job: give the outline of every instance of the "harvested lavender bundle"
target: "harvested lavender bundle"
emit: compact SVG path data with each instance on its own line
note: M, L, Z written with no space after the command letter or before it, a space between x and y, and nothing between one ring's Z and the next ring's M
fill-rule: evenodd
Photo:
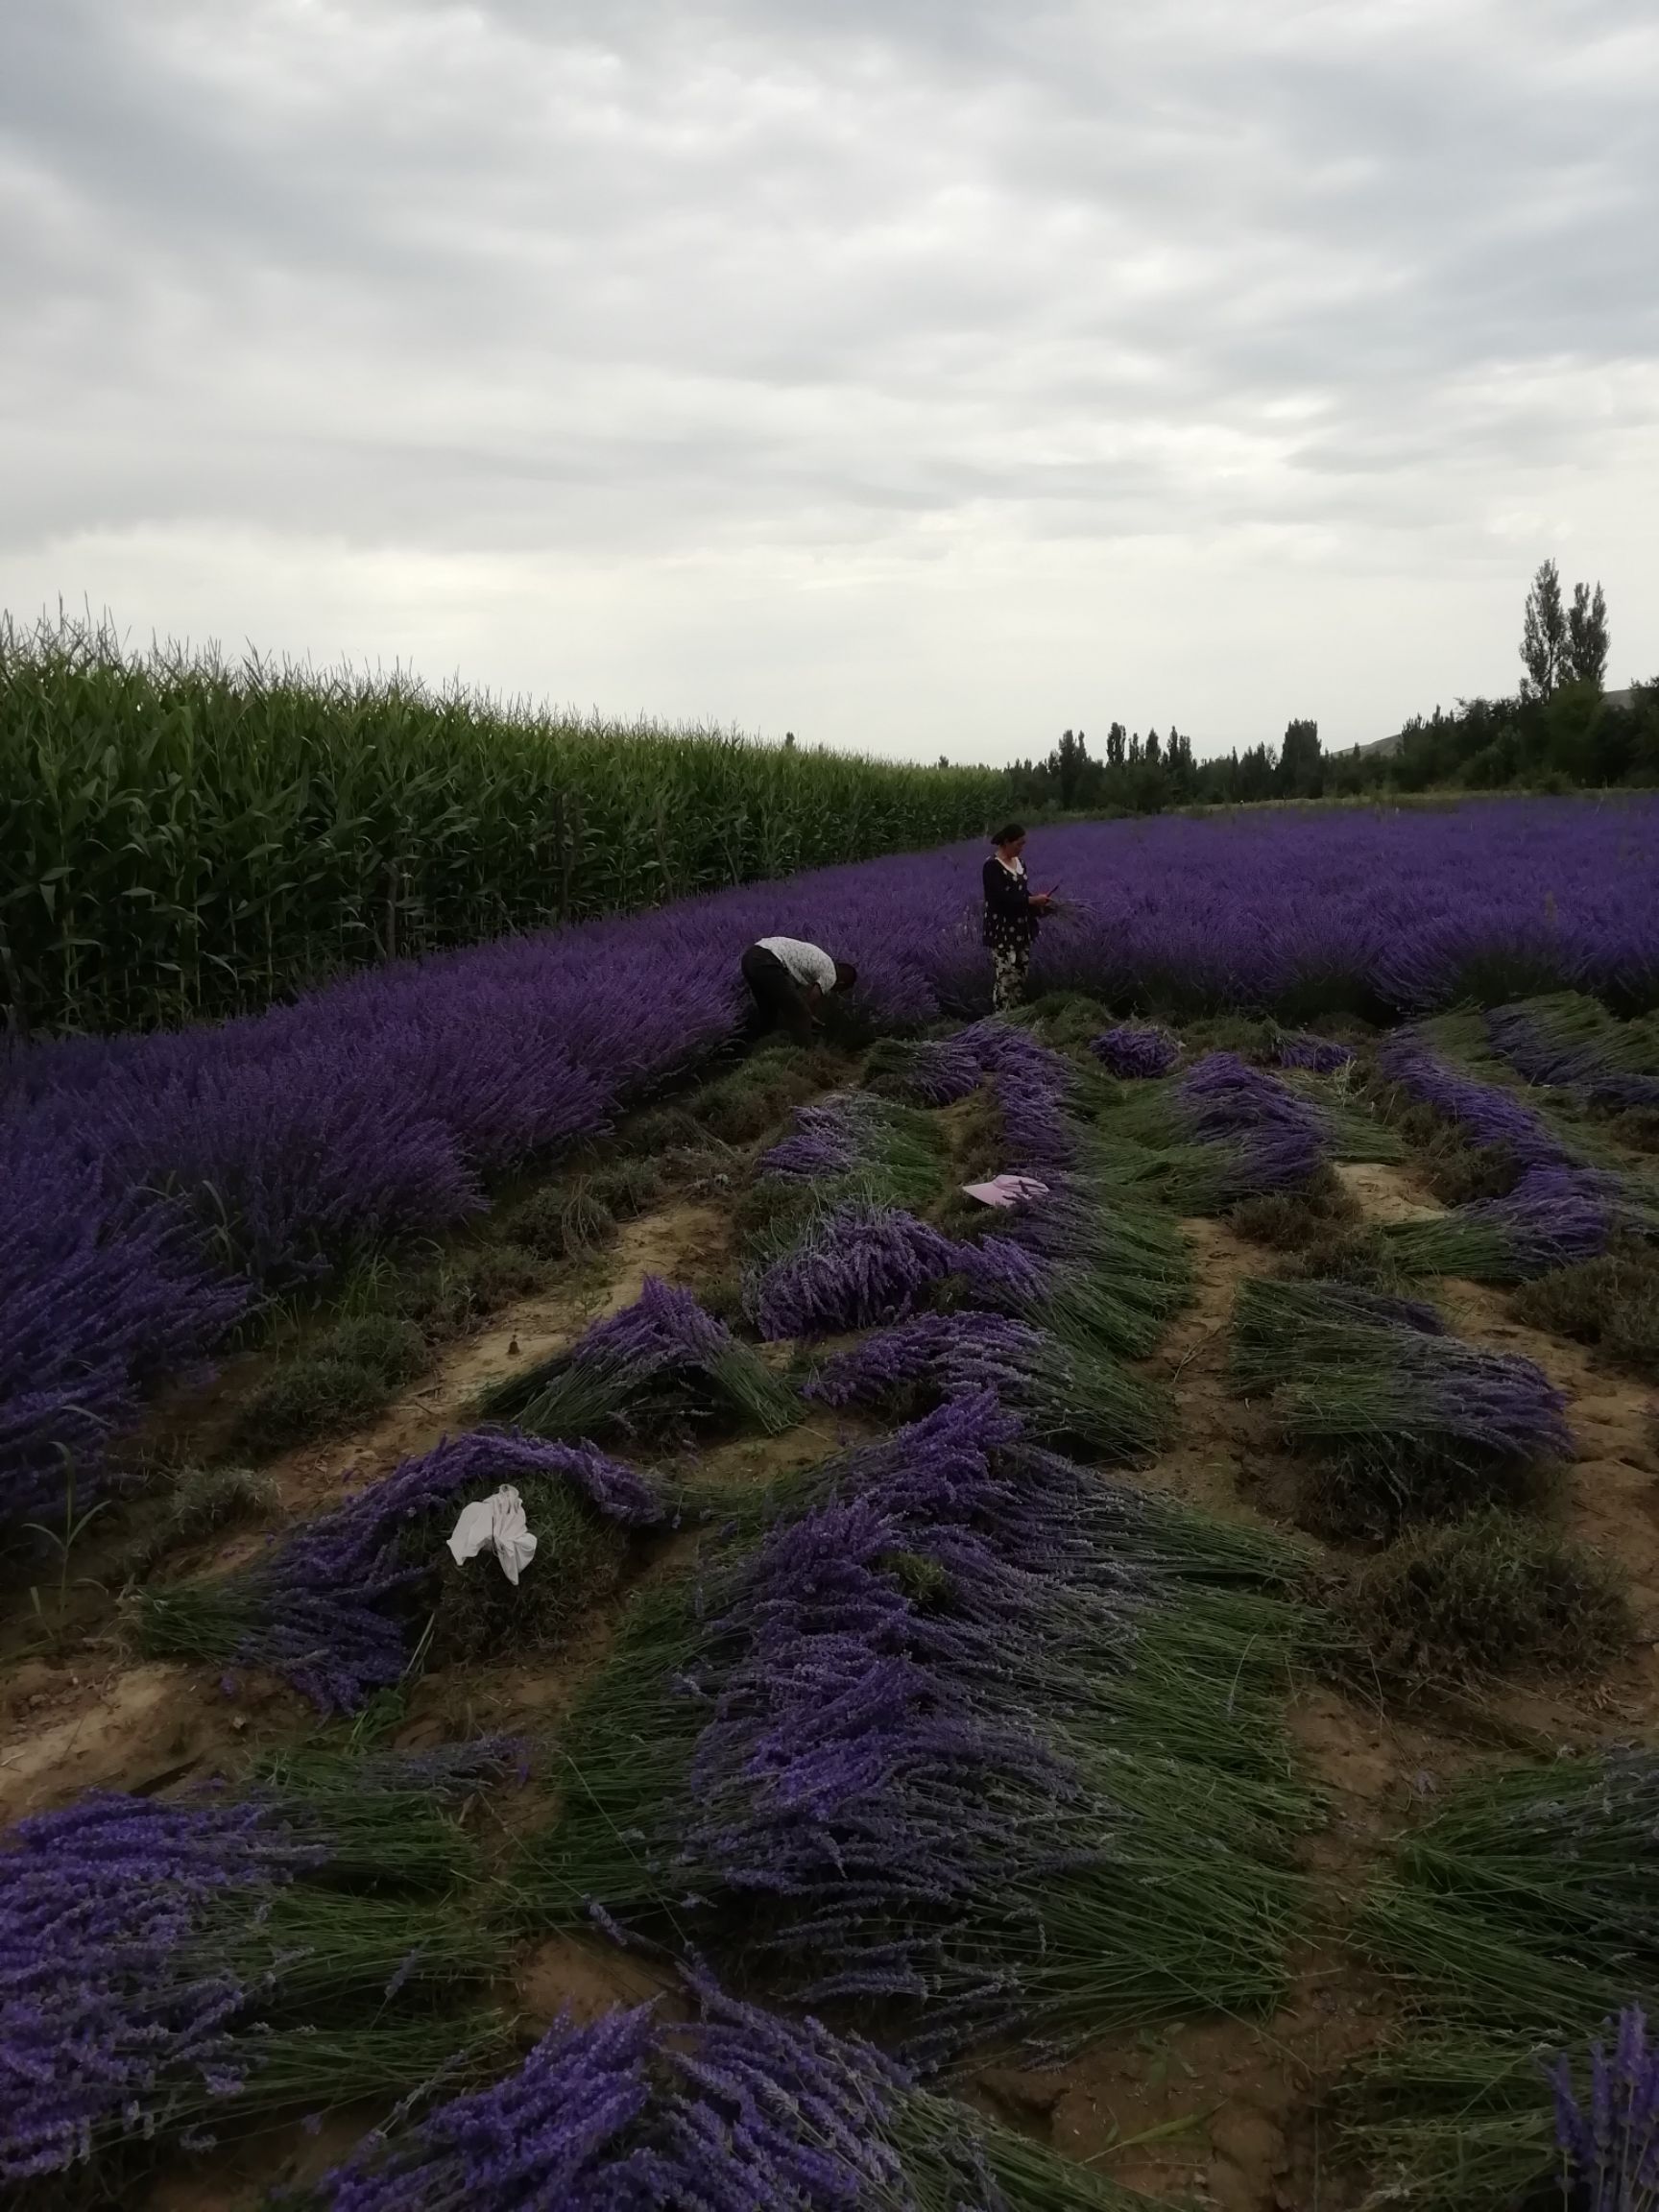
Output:
M560 1917L638 1915L717 1949L732 1943L800 2002L879 2005L917 2056L934 2059L992 2032L1070 2033L1190 2005L1198 1990L1233 2005L1267 2001L1278 1985L1280 1922L1290 1896L1283 1838L1302 1808L1270 1716L1292 1615L1269 1598L1232 1584L1243 1560L1233 1535L1217 1553L1214 1587L1196 1560L1209 1542L1190 1520L1020 1444L1017 1422L987 1393L956 1403L875 1450L793 1488L810 1501L675 1606L653 1594L574 1730L567 1753L583 1783L522 1878L544 1911Z
M1306 1032L1283 1035L1277 1040L1276 1058L1281 1068L1301 1070L1320 1074L1333 1073L1354 1062L1355 1054L1352 1048L1339 1043Z
M1409 1097L1457 1125L1469 1144L1483 1151L1502 1144L1522 1166L1572 1165L1567 1151L1543 1116L1508 1089L1463 1074L1429 1047L1422 1030L1411 1028L1397 1033L1379 1052L1378 1068L1385 1079L1398 1085Z
M484 1391L478 1408L492 1419L506 1419L536 1434L569 1438L613 1432L637 1434L656 1427L725 1416L778 1435L795 1424L800 1405L785 1383L699 1304L693 1293L648 1275L635 1304L592 1325L575 1345Z
M953 1038L933 1038L910 1047L902 1082L919 1106L951 1106L981 1087L984 1070L974 1028L966 1028Z
M1315 1108L1266 1071L1251 1067L1234 1053L1216 1052L1206 1055L1177 1083L1171 1100L1177 1123L1191 1142L1225 1148L1229 1162L1217 1170L1222 1203L1269 1191L1294 1189L1308 1182L1327 1158L1326 1127Z
M686 2027L664 2023L646 2006L580 2026L563 2015L511 2078L441 2106L402 2135L370 2137L349 2162L325 2176L310 2199L320 2212L682 2212L690 2205L740 2212L1115 2212L1136 2201L1079 2168L926 2091L865 2041L832 2035L813 2019L789 2020L725 1998L706 1982L693 1984L702 2015Z
M1389 2179L1392 2201L1454 2211L1498 2209L1551 2166L1551 2106L1540 2055L1583 2046L1626 2010L1629 1989L1652 1987L1659 1961L1659 1754L1625 1747L1487 1776L1463 1785L1441 1811L1401 1843L1394 1867L1368 1897L1355 1933L1366 1952L1401 1982L1408 1999L1407 2032L1383 2046L1352 2089L1354 2147ZM1610 2063L1591 2064L1591 2108L1603 2151L1618 2143L1622 2074L1633 2090L1651 2059L1636 2064L1641 2042L1633 2033ZM1586 2191L1606 2177L1582 2160L1571 2085L1557 2069L1555 2117L1570 2184ZM1558 2203L1623 2207L1621 2198L1556 2198Z
M1621 1229L1640 1227L1614 1179L1594 1169L1562 1165L1528 1166L1506 1196L1465 1204L1441 1216L1388 1224L1382 1232L1390 1255L1403 1269L1415 1274L1451 1274L1476 1281L1512 1285L1600 1255Z
M1596 1000L1576 993L1559 993L1509 1005L1485 1013L1485 1031L1493 1048L1530 1082L1583 1090L1593 1097L1623 1106L1659 1106L1659 1026L1651 1015L1621 1022Z
M416 1761L314 1763L307 1776L263 1783L243 1795L171 1803L101 1791L18 1824L0 1844L0 2174L12 2180L61 2173L128 2146L186 2132L208 2121L408 2089L499 2024L433 2016L433 1999L482 1985L502 1964L502 1945L452 1895L457 1883L476 1871L469 1846L442 1805L502 1775L517 1748L495 1741Z
M226 1575L141 1589L134 1600L138 1638L145 1651L271 1670L325 1711L359 1711L374 1690L393 1686L406 1674L448 1564L444 1541L461 1504L509 1482L521 1490L531 1527L574 1536L589 1527L645 1528L661 1523L665 1507L638 1473L588 1446L564 1445L506 1431L482 1430L444 1443L346 1503L276 1540L248 1565ZM582 1600L551 1542L540 1575L550 1591ZM528 1619L521 1608L501 1625L524 1637Z
M1342 1284L1251 1282L1240 1288L1234 1324L1233 1373L1241 1389L1272 1393L1275 1415L1288 1444L1320 1453L1325 1462L1305 1505L1314 1522L1334 1533L1386 1535L1409 1518L1454 1518L1486 1503L1531 1503L1550 1467L1573 1454L1563 1397L1532 1361L1470 1346L1443 1333L1433 1310L1378 1297Z
M996 1097L1010 1164L1020 1171L1033 1171L1046 1179L1078 1163L1084 1147L1083 1125L1070 1110L1078 1075L1066 1059L1017 1025L994 1018L978 1023L962 1035L978 1056Z
M910 1312L921 1296L953 1271L961 1248L917 1217L895 1208L851 1205L827 1214L798 1245L753 1273L745 1287L745 1305L761 1336L769 1340L816 1336L889 1321Z
M1090 1049L1114 1076L1124 1079L1153 1079L1166 1074L1180 1058L1180 1040L1170 1032L1153 1025L1118 1025L1091 1040Z
M862 1344L825 1364L804 1393L832 1407L862 1403L912 1413L987 1389L1023 1416L1032 1435L1075 1442L1116 1459L1133 1461L1155 1450L1166 1429L1162 1407L1144 1383L1106 1355L1070 1348L1049 1333L996 1313L959 1312L920 1316L869 1335Z
M828 1204L853 1197L893 1205L921 1205L936 1191L941 1170L941 1149L937 1131L926 1116L863 1093L846 1093L796 1111L793 1133L760 1158L759 1173L836 1187L826 1195Z
M1102 1192L1087 1175L1060 1174L1044 1196L1011 1208L1005 1230L963 1248L957 1268L974 1301L1028 1318L1084 1351L1101 1345L1126 1357L1143 1357L1155 1348L1169 1319L1190 1295L1190 1268L1186 1243L1177 1224L1156 1209Z

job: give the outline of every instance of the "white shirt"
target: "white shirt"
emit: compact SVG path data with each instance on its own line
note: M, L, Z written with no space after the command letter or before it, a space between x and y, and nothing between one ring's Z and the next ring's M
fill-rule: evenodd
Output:
M834 962L821 949L811 944L783 937L771 937L757 941L760 948L773 954L782 965L796 982L804 987L816 984L826 996L834 991L836 978Z

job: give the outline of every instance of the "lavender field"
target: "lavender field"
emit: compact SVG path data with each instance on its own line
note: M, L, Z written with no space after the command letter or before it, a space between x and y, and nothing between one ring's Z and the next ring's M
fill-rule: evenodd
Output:
M973 846L872 861L380 970L223 1027L34 1044L0 1064L0 2201L265 2208L777 2207L1038 2212L1197 2200L1237 2208L1623 2203L1649 2126L1642 2008L1659 1976L1659 805L1638 799L1151 819L1034 832L1027 865L1059 894L1019 1014L992 1017ZM781 931L857 963L859 986L814 1046L742 1045L741 950ZM493 1553L451 1554L457 1517L509 1488L536 1545L514 1579ZM1036 1185L1004 1208L968 1190L1007 1173Z

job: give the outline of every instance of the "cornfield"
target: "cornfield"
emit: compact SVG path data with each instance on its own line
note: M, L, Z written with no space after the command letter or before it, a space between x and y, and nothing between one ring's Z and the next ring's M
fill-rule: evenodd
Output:
M995 771L912 766L758 743L727 731L550 717L457 691L435 693L412 679L301 672L168 650L129 657L109 632L63 621L26 633L0 616L0 994L12 1033L102 1030L216 1018L254 1008L334 973L529 928L644 907L703 891L979 833L987 828L1001 780Z

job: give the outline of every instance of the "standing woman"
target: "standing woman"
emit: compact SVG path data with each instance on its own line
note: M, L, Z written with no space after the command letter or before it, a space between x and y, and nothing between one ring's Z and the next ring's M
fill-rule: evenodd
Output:
M1031 950L1041 920L1050 907L1049 894L1031 894L1022 855L1026 834L1022 825L1009 824L993 835L994 852L983 867L984 908L982 940L993 955L995 1011L1003 1012L1018 1004L1023 989Z

